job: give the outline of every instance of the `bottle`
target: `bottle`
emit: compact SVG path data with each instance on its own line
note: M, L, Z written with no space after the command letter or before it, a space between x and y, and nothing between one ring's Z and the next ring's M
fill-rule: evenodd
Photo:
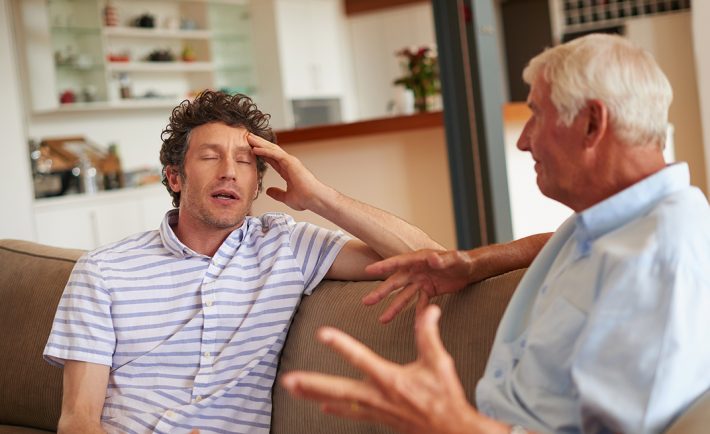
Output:
M131 97L130 79L127 73L120 73L119 76L120 94L122 99L130 99Z
M109 0L106 5L103 11L104 23L105 26L110 27L118 26L119 22L119 18L118 11L115 5Z
M94 194L98 192L99 188L97 170L86 153L82 153L79 161L79 165L80 191L86 194Z

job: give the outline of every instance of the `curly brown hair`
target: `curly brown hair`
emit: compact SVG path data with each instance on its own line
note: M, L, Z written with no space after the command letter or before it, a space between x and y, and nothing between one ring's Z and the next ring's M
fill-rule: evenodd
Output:
M189 142L190 135L193 129L202 125L215 122L235 127L243 127L251 133L259 136L271 142L276 143L276 136L269 125L270 115L260 111L250 97L242 94L231 95L220 91L205 90L193 100L185 100L173 109L168 124L161 134L162 144L160 152L160 159L162 166L162 182L167 188L173 199L173 206L177 208L180 204L180 192L175 192L170 188L167 177L167 170L169 166L177 167L181 177L185 178L184 162ZM258 188L261 192L263 176L267 167L262 157L257 157Z

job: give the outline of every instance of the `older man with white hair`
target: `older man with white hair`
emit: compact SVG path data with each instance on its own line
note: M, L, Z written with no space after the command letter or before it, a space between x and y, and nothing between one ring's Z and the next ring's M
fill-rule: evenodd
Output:
M662 156L672 91L667 79L651 56L620 36L590 35L548 50L533 58L522 76L531 87L527 103L533 112L518 141L519 149L532 153L539 188L544 194L574 209L574 214L560 226L538 254L516 290L501 321L483 378L476 387L477 410L466 401L459 379L438 335L438 307L424 307L431 296L455 291L486 274L477 267L495 257L505 263L510 246L494 246L467 252L422 251L391 258L370 266L370 271L391 273L391 277L364 300L375 304L396 288L404 288L382 317L389 321L408 301L418 293L420 311L416 331L420 359L404 367L385 361L348 336L334 329L322 329L318 335L368 376L366 382L297 371L284 378L283 385L295 395L322 401L325 410L343 416L385 423L402 432L521 433L527 429L544 432L635 433L660 433L710 385L710 347L706 338L710 325L710 211L705 196L690 184L687 164L666 165Z

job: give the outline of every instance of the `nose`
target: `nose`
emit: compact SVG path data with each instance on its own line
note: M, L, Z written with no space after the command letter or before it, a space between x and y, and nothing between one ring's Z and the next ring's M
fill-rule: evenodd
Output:
M231 158L222 158L220 162L219 172L219 176L220 180L236 180L237 176L237 172L236 167L237 163Z
M530 151L529 137L530 133L530 121L527 121L517 141L516 145L519 150L524 151Z

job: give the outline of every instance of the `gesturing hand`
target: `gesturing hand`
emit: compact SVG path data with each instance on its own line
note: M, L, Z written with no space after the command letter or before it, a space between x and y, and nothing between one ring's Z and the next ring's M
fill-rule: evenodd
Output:
M318 339L332 348L366 376L362 381L348 378L308 372L292 372L285 375L281 383L292 395L321 402L323 411L343 417L385 424L401 432L414 433L476 433L480 423L490 427L490 421L477 414L467 401L451 356L447 353L439 337L438 320L441 312L437 306L429 306L417 319L415 330L418 358L415 362L402 366L383 359L359 342L341 331L331 328L321 328L318 333Z
M402 288L379 319L384 323L391 321L398 313L402 311L411 300L418 295L419 299L418 308L426 306L430 298L439 295L458 291L475 279L474 273L475 267L473 258L463 251L447 251L422 250L395 256L370 265L366 268L367 272L377 275L390 275L387 279L362 299L366 305L372 305L378 303L393 291Z
M289 154L280 147L256 135L250 133L247 138L255 155L262 157L286 182L287 186L285 191L279 188L271 187L266 190L267 195L287 205L295 210L301 211L307 209L313 210L313 203L328 191L328 187L323 184L295 157Z

